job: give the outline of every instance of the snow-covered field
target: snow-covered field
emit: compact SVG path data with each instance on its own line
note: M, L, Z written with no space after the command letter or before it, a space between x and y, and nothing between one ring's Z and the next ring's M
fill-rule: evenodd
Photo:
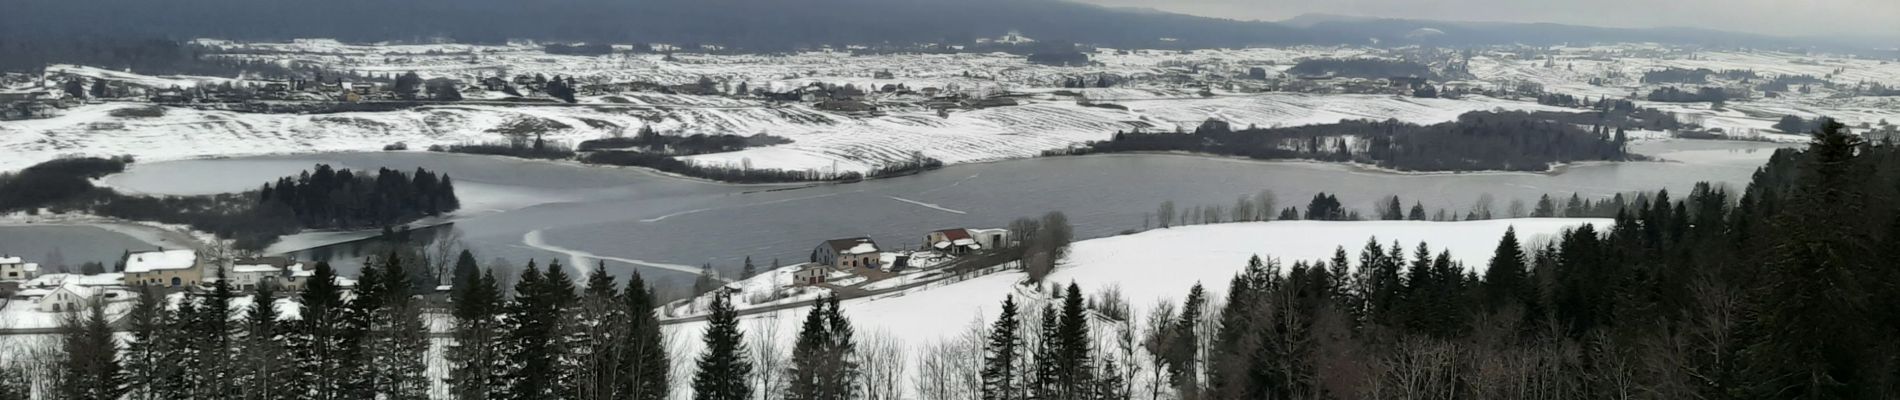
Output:
M1102 49L1091 55L1097 65L1082 67L1039 66L1010 54L906 54L854 56L845 52L809 52L785 55L633 54L590 56L546 54L534 42L505 45L351 45L328 40L304 40L288 43L199 42L230 49L220 57L291 64L379 76L415 71L426 77L472 78L534 74L574 76L583 83L647 82L682 85L709 78L729 93L739 86L779 91L819 82L874 87L890 84L972 95L1018 93L1020 105L953 111L946 117L920 105L923 96L874 94L867 100L882 107L874 116L822 111L806 103L775 103L757 99L639 92L583 96L579 105L511 105L486 101L399 110L312 115L243 113L170 107L159 117L113 112L145 103L85 104L48 120L0 121L0 171L14 170L67 154L133 154L145 160L308 152L377 150L399 141L418 151L431 145L503 140L506 132L571 143L654 127L666 134L768 134L790 138L794 143L686 158L696 163L804 170L864 171L921 154L954 164L1026 157L1136 128L1170 130L1217 117L1237 125L1282 126L1328 123L1350 118L1394 119L1420 123L1446 122L1467 111L1496 109L1557 110L1527 101L1472 96L1457 100L1377 95L1323 95L1257 92L1264 82L1241 79L1254 66L1279 72L1301 60L1322 57L1402 57L1408 50L1337 47L1307 47L1179 51ZM1616 46L1478 51L1469 58L1470 86L1496 88L1534 82L1551 92L1587 97L1638 97L1657 86L1640 83L1643 72L1670 67L1755 71L1764 80L1777 75L1811 74L1844 85L1876 81L1900 86L1900 63L1754 50L1688 50L1649 45ZM1682 119L1752 138L1773 131L1770 127L1781 115L1832 116L1854 125L1900 119L1900 97L1853 97L1830 88L1812 93L1732 101L1720 110L1705 104L1640 103L1679 114ZM147 76L80 66L56 66L57 71L154 87L242 81L242 77ZM1136 78L1133 84L1111 88L1061 89L1062 80L1101 74ZM1122 106L1126 109L1079 106L1077 98ZM1748 88L1749 82L1717 80L1714 84ZM1215 96L1199 96L1206 85ZM495 97L471 93L472 100Z
M1330 258L1335 248L1343 245L1355 260L1358 249L1374 238L1388 246L1395 240L1410 249L1423 240L1435 251L1446 250L1467 268L1482 271L1504 230L1514 227L1523 243L1538 243L1563 230L1587 223L1602 225L1612 222L1604 219L1509 219L1461 222L1404 222L1382 221L1340 222L1299 221L1205 225L1175 228L1076 242L1069 257L1048 281L1059 284L1076 283L1090 296L1112 287L1118 288L1131 304L1138 319L1157 301L1179 302L1194 283L1202 283L1212 299L1222 298L1229 279L1244 268L1249 257L1275 258L1286 264ZM1030 286L1018 285L1026 276L1018 272L1006 272L870 298L845 301L843 307L856 325L860 342L873 335L885 335L901 342L909 357L911 372L926 345L956 340L973 326L994 318L1003 296L1015 293L1023 309L1038 309L1047 299ZM748 335L773 334L783 350L788 352L806 310L802 309L742 317L742 326ZM698 336L705 328L704 322L670 325L666 331L672 336L676 379L690 381L693 360L701 346ZM678 391L673 398L690 398L690 393Z
M476 102L385 112L347 112L343 114L247 114L169 107L156 119L113 111L144 106L141 102L105 102L72 108L56 118L0 122L0 171L11 171L67 154L132 154L151 161L192 157L376 150L400 141L417 151L434 144L504 140L506 132L573 143L653 127L670 135L768 133L793 139L792 144L689 157L694 162L806 171L866 171L920 154L956 164L1024 157L1133 129L1175 129L1217 117L1238 125L1303 125L1369 117L1435 124L1472 110L1555 110L1532 102L1474 97L1458 100L1359 95L1301 95L1297 93L1252 93L1255 84L1236 80L1256 65L1275 70L1315 57L1398 57L1395 51L1354 47L1287 47L1283 49L1204 49L1200 51L1096 50L1093 66L1042 66L1005 53L959 53L955 55L853 55L823 51L785 55L610 55L595 57L544 54L536 44L486 45L351 45L325 40L301 40L292 44L236 44L204 40L235 50L219 57L311 65L377 76L414 70L427 78L473 78L519 74L562 74L589 83L635 82L690 83L706 77L721 84L783 89L815 82L930 87L951 93L1028 93L1020 105L955 111L947 119L909 99L877 94L869 100L884 107L877 116L850 116L795 102L651 93L616 93L584 97L578 106ZM1644 71L1671 66L1755 71L1759 74L1835 74L1835 83L1900 81L1900 65L1862 59L1832 59L1766 51L1674 51L1640 44L1607 47L1557 47L1553 61L1520 58L1502 51L1475 54L1470 65L1478 86L1528 82L1580 97L1624 97L1647 90L1638 80ZM1767 131L1779 115L1834 116L1855 123L1900 118L1900 99L1814 95L1736 101L1717 111L1704 104L1653 104L1699 123L1741 133ZM84 66L59 66L60 72L156 87L244 81L245 76L144 76ZM1063 79L1095 74L1143 78L1135 85L1105 89L1059 89ZM1074 104L1077 97L1126 106L1127 111ZM1214 97L1199 97L1197 83L1211 84ZM1195 76L1189 84L1162 79Z

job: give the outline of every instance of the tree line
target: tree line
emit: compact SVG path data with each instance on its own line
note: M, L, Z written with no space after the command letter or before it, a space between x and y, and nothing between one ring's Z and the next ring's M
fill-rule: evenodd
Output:
M1461 115L1457 121L1428 125L1420 125L1396 121L1347 120L1332 124L1276 128L1228 129L1224 123L1204 124L1193 132L1117 132L1110 140L1093 142L1078 148L1056 151L1049 154L1075 154L1160 151L1184 151L1265 159L1307 159L1371 164L1386 168L1411 171L1456 171L1489 170L1544 171L1553 164L1591 160L1622 161L1640 157L1627 152L1628 137L1623 128L1597 125L1587 129L1524 112L1474 112Z
M0 381L0 398L30 390L14 378L28 374L61 399L507 399L665 399L669 389L669 356L655 316L653 294L636 272L622 287L598 265L578 291L557 261L542 269L529 262L509 295L500 288L492 271L483 272L465 252L456 264L455 287L450 294L453 343L439 350L448 364L448 396L433 393L431 379L425 373L433 356L431 335L422 314L425 302L406 270L420 267L394 254L367 264L352 285L337 276L327 263L319 263L303 291L276 300L275 285L262 286L245 305L226 280L213 281L209 290L187 292L176 302L145 287L124 320L129 330L123 339L115 339L100 303L67 317L56 367L34 370L11 364Z
M1428 398L1525 399L1600 398L1647 392L1659 398L1886 398L1900 390L1900 367L1890 362L1900 349L1888 339L1900 332L1900 290L1894 270L1877 263L1900 248L1900 221L1890 207L1878 207L1897 193L1892 183L1900 179L1900 150L1869 146L1830 123L1805 152L1780 151L1740 196L1703 184L1678 201L1664 192L1619 208L1610 227L1581 226L1543 244L1521 242L1514 232L1504 234L1483 273L1469 270L1422 243L1410 255L1402 245L1369 241L1354 261L1342 247L1331 260L1298 261L1285 271L1276 260L1255 258L1230 284L1224 305L1213 306L1197 285L1179 310L1160 308L1152 340L1179 398ZM1539 213L1556 212L1555 201L1540 201Z
M794 170L770 168L751 168L747 165L733 166L701 164L684 161L667 155L635 151L613 150L603 150L588 153L580 157L580 161L591 164L646 167L665 172L726 182L745 183L771 183L828 181L833 182L852 182L867 179L906 175L941 168L944 162L933 158L916 156L913 160L882 165L867 172L850 171L834 172L815 170Z
M1436 79L1436 74L1428 67L1417 62L1371 58L1317 58L1300 61L1286 72L1292 75L1322 77L1342 77L1376 79L1384 79L1398 77L1410 77Z

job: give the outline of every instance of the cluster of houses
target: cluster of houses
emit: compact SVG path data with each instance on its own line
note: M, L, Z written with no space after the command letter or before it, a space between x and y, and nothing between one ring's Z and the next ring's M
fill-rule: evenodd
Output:
M954 228L929 232L924 237L920 246L914 250L886 251L870 238L860 237L826 240L813 249L809 258L809 262L794 272L795 285L814 285L828 282L840 276L853 276L868 271L887 273L899 273L917 266L912 265L912 259L935 258L925 256L961 256L1010 246L1013 240L1008 229L978 229Z
M122 271L96 274L42 273L38 264L28 263L18 257L0 257L0 288L12 292L7 297L7 308L14 308L15 302L24 302L38 311L52 313L77 311L95 301L110 303L134 300L134 287L142 286L164 290L194 290L215 282L222 276L238 291L253 291L265 285L288 291L300 291L315 273L314 269L288 258L274 257L224 262L211 261L192 250L158 250L132 253L126 256ZM353 285L354 281L338 276L339 284L346 287Z

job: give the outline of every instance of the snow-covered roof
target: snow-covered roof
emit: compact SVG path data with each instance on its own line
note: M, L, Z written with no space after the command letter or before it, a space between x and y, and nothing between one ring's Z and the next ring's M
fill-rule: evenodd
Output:
M122 285L124 280L124 273L101 273L103 274L85 275L80 275L68 278L67 283L93 287Z
M67 292L83 299L92 297L95 289L78 284L68 283L48 293Z
M826 245L828 246L835 252L842 255L854 255L874 253L879 250L874 241L865 237L858 238L836 239L826 241Z
M47 274L36 277L28 281L22 285L23 287L44 288L50 288L63 285L68 278L74 274L58 273L53 274Z
M151 252L133 253L127 259L124 273L141 273L166 270L178 270L191 268L196 266L196 253L190 250L169 250Z
M284 270L272 265L264 264L249 264L245 265L234 265L232 268L232 272L237 273L278 273Z
M53 289L43 288L30 288L26 289L22 289L14 293L14 297L26 297L24 298L42 297L50 293Z
M20 264L24 262L24 259L21 257L0 257L0 265L15 264Z

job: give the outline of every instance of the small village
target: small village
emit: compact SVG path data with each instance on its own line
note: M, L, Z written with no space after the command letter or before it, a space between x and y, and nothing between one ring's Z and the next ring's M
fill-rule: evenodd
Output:
M283 292L299 292L315 273L314 268L301 262L281 257L252 258L237 260L214 260L188 248L134 252L128 252L120 271L88 274L78 273L43 273L40 265L16 256L0 256L0 292L7 293L0 302L0 312L13 317L8 321L20 326L5 327L11 329L52 328L44 323L33 324L32 320L57 322L57 318L17 318L22 312L55 315L81 311L95 301L105 304L109 310L124 310L123 306L135 300L142 286L159 295L184 291L205 290L223 276L237 292L252 292L267 285ZM347 288L354 285L353 279L338 276L338 285Z
M222 276L236 292L250 294L267 285L281 296L299 292L316 272L312 264L285 257L268 257L222 260L188 249L128 252L118 271L94 273L43 272L41 265L17 256L0 256L0 314L13 316L7 329L55 328L58 318L19 318L21 312L53 317L83 310L94 300L107 305L108 310L124 310L146 288L156 295L190 291L207 292ZM789 265L721 285L713 294L731 294L743 307L794 306L829 293L850 298L905 289L951 276L1008 264L1005 257L997 257L995 250L1011 246L1014 239L1008 229L977 229L955 228L927 232L915 246L882 247L868 236L825 240L812 250L806 262ZM680 300L662 310L666 317L687 317L704 313L700 308L707 295ZM443 285L424 295L425 304L441 305L452 287ZM355 285L354 279L338 276L338 285L347 290Z

